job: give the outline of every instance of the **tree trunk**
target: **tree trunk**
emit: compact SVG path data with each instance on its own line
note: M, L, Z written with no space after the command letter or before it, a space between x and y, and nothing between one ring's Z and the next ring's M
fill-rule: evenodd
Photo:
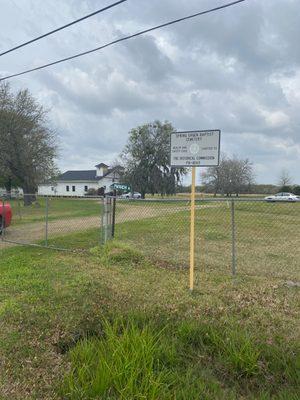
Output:
M9 198L11 197L12 181L11 177L10 179L9 177L5 183L6 194L10 197Z
M36 194L35 196L36 190L35 185L27 183L25 183L22 187L24 195L24 206L30 206L35 200L36 202Z

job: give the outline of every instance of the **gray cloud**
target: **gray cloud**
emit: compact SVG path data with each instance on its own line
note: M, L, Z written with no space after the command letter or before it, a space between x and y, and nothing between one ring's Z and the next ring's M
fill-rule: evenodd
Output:
M126 143L128 131L134 126L157 118L171 121L177 129L222 128L222 148L228 153L250 158L254 163L258 181L275 182L282 166L288 168L296 181L300 182L300 64L300 26L298 22L299 0L250 0L240 5L159 31L61 65L12 80L13 88L28 87L46 107L51 107L50 119L60 135L61 147L60 168L89 168L98 161L112 162ZM0 74L14 72L94 47L125 34L224 3L220 0L187 1L179 0L131 0L121 6L0 59ZM109 0L45 0L42 5L32 0L20 0L11 3L0 0L0 49L7 48L108 4Z

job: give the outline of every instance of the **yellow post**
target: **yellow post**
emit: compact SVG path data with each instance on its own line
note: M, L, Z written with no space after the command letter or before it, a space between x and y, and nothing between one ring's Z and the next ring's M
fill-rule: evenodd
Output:
M190 290L192 291L194 287L194 260L195 248L194 250L195 244L195 182L196 168L192 166L192 177L191 198L191 212L190 219L191 217L190 224Z

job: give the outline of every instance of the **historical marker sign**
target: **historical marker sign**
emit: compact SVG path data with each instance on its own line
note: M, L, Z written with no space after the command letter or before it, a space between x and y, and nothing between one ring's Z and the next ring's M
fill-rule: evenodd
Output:
M175 132L171 134L171 152L170 163L172 167L192 167L191 203L190 243L190 290L193 290L194 284L194 272L195 256L194 258L195 248L195 195L196 167L219 166L220 150L220 130L200 130L198 131L193 131Z
M171 134L171 166L176 167L206 167L219 165L220 151L220 137L221 133L220 130L207 130L203 131L195 131L175 132Z

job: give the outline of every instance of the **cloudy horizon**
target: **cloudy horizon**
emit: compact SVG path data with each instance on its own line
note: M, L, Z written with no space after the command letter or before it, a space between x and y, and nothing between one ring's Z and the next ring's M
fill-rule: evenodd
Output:
M221 150L228 154L252 160L257 183L277 183L282 168L289 171L294 183L300 184L300 49L299 0L248 0L236 6L153 32L98 52L43 70L9 80L13 90L28 88L41 104L50 109L49 117L52 125L59 134L60 146L59 168L63 171L70 169L91 169L99 162L112 163L122 151L131 128L157 119L170 121L177 130L222 129ZM177 18L224 4L227 0L159 0L130 0L117 7L0 58L0 77L93 48L122 36ZM1 9L0 22L0 50L5 50L107 5L113 2L108 0L44 0L42 8L39 0L21 0L8 2L0 0Z

